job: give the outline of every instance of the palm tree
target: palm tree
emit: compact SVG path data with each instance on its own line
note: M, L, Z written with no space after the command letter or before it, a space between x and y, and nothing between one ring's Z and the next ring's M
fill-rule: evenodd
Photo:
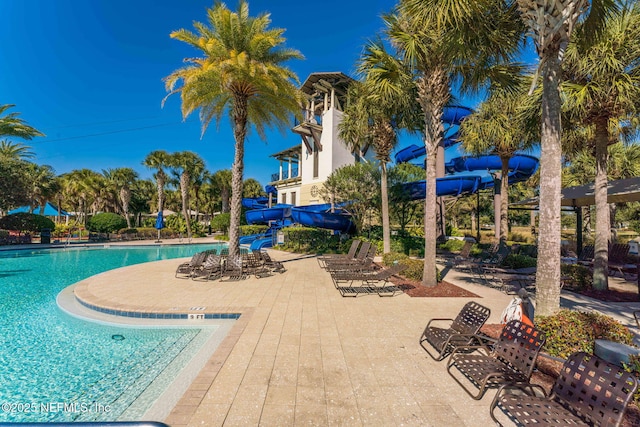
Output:
M58 189L58 185L54 169L48 165L37 165L29 162L27 170L31 187L30 196L32 200L32 206L40 206L39 214L43 215L47 202L53 198Z
M506 245L508 232L508 214L509 160L518 151L527 150L531 148L534 142L533 135L529 132L519 113L519 107L522 103L523 92L512 92L498 89L494 91L487 100L480 105L476 112L467 117L460 127L460 138L466 151L478 155L498 155L501 161L501 170L498 176L499 187L496 193L500 195L499 217L495 218L498 224L500 245Z
M192 237L190 218L189 194L193 183L192 177L201 174L205 167L204 162L198 155L192 152L187 151L183 152L177 152L170 156L168 164L173 168L173 172L178 178L182 201L182 211L186 224L188 240L191 241Z
M231 170L225 169L223 170L218 170L212 175L210 180L213 187L219 193L221 200L221 213L230 213L230 205L229 201L232 188L232 174Z
M164 190L167 180L167 175L164 168L168 167L170 155L164 150L156 150L149 153L142 164L151 169L155 169L154 178L156 179L158 203L158 212L162 212L164 209L165 195Z
M515 17L516 11L513 6L501 1L467 2L469 7L463 11L465 16L459 16L450 3L431 0L402 0L397 14L386 16L387 34L403 59L411 68L416 86L418 102L422 110L423 134L427 157L426 161L425 230L425 259L422 284L432 286L436 285L436 210L436 170L438 162L438 150L444 140L444 129L441 118L445 107L451 99L451 84L455 82L467 90L475 90L489 82L508 85L513 83L512 79L519 67L511 61L519 46L517 42L523 29L521 24Z
M591 37L596 34L603 21L615 8L615 0L564 0L541 2L534 0L516 0L522 18L533 40L540 59L538 70L542 78L542 106L539 221L538 258L536 278L536 310L539 315L546 316L554 313L560 309L560 285L561 223L560 219L561 203L561 160L562 156L561 137L562 132L560 85L562 78L562 62L573 30L578 20L587 15L583 31Z
M44 134L32 127L26 124L23 120L18 117L20 113L9 113L4 116L1 116L8 110L16 105L11 104L0 105L0 137L5 136L11 136L18 137L23 139L30 140L34 137L39 136L44 136Z
M340 136L351 150L361 152L370 146L374 149L376 158L379 162L381 170L381 209L383 232L383 253L389 253L391 249L390 238L388 181L387 165L390 161L390 155L399 140L397 134L401 126L408 127L405 117L418 109L414 102L415 96L407 96L413 88L412 82L403 64L387 52L381 40L367 44L358 65L359 72L364 75L363 83L353 83L349 89L349 100L339 127Z
M21 143L15 143L8 140L4 139L0 141L0 158L19 160L26 160L35 158L35 153L31 151L31 147Z
M185 118L199 108L203 134L212 119L218 121L226 112L232 119L235 144L235 152L232 170L232 190L229 251L231 255L239 255L239 236L244 160L244 144L250 124L254 127L261 138L265 138L265 128L274 126L284 131L290 120L290 114L300 115L302 99L296 85L299 81L295 73L282 65L291 59L302 59L298 51L281 47L284 42L283 29L269 29L270 21L269 14L262 14L254 18L249 16L249 7L246 1L240 0L237 12L231 12L224 3L217 2L208 12L208 25L198 22L194 23L196 33L183 29L171 33L171 37L186 43L202 53L202 57L186 59L188 65L175 71L165 78L168 94L180 93L182 104L182 114Z
M119 196L120 206L127 223L127 228L132 228L131 219L129 215L129 207L131 200L131 188L135 183L138 178L138 174L131 168L124 167L126 168L119 168L103 171L103 174L113 186L113 190L116 195L116 200Z
M593 283L594 289L603 290L608 289L608 246L610 238L610 223L607 190L608 183L607 170L610 162L607 147L619 141L616 131L621 121L633 127L634 122L626 119L637 114L635 103L640 96L640 65L637 58L640 53L640 7L637 2L632 5L625 5L621 13L607 19L600 39L586 48L585 32L579 32L567 48L564 66L565 81L561 87L566 100L565 107L577 122L586 127L593 127L586 142L595 154L595 209L596 215Z

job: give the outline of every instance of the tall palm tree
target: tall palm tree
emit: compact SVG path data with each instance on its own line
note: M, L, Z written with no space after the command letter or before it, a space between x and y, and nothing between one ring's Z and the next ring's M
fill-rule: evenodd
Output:
M562 78L562 62L573 30L578 20L586 16L584 30L585 34L593 35L597 33L607 15L616 8L615 0L562 0L540 2L536 0L516 0L522 18L533 40L540 59L538 70L542 78L542 107L539 222L538 257L536 280L536 306L537 314L544 316L553 314L560 309L561 210L561 160L562 156L561 137L562 132L560 85Z
M135 183L138 178L138 174L131 168L126 167L122 168L119 168L103 171L103 175L108 178L113 186L113 190L117 200L119 197L120 207L127 223L127 228L132 228L131 219L129 215L129 210L131 199L131 188Z
M501 245L506 245L508 230L508 191L509 161L517 151L530 149L534 143L533 134L529 132L519 113L519 107L522 103L524 93L507 91L499 89L492 92L489 98L481 104L477 111L467 117L460 127L460 138L466 151L478 155L498 155L501 161L501 169L498 179L500 186L498 190L500 196L499 217L495 219L499 226L499 240Z
M628 126L633 126L634 122L626 119L637 114L635 102L640 96L640 65L638 61L640 53L640 6L635 2L631 5L626 4L620 14L609 17L605 22L600 39L586 48L585 31L577 32L576 36L567 48L564 66L565 82L561 85L562 92L566 99L565 104L566 110L571 112L572 118L584 126L592 126L593 130L587 134L591 136L586 142L595 154L595 182L594 186L596 219L595 233L593 285L595 289L604 290L608 288L608 246L610 238L610 212L607 200L607 170L610 162L607 147L620 140L617 131L618 125L622 120Z
M22 160L27 160L35 158L35 153L32 151L30 146L20 143L15 143L6 139L2 139L4 140L0 140L0 157L7 159Z
M210 180L213 187L218 192L221 199L221 213L230 213L230 198L232 187L232 171L227 169L217 171L212 175Z
M43 215L48 201L52 199L58 189L58 185L54 169L48 165L37 165L29 162L27 169L27 173L29 177L29 181L31 186L30 196L32 200L32 206L40 206L39 214Z
M189 195L193 182L192 177L200 175L203 171L205 167L204 162L198 155L192 152L186 151L184 152L177 152L170 156L169 160L169 164L173 169L173 173L178 177L182 201L182 212L185 220L187 231L187 235L190 242L192 238L192 234L190 220L190 212Z
M381 169L381 209L383 233L383 253L389 253L391 249L390 242L390 234L388 180L387 166L390 161L391 153L398 141L398 133L401 127L409 127L407 116L418 109L414 102L415 96L407 96L414 88L409 74L402 63L387 52L381 39L367 44L358 65L358 70L364 77L363 83L355 83L349 87L349 101L344 111L344 116L339 126L340 136L351 150L360 152L371 146L374 150Z
M282 29L269 29L270 21L269 14L262 14L256 17L249 16L249 7L246 1L240 0L237 12L232 12L222 3L218 2L207 12L208 24L194 22L196 33L183 29L171 33L171 37L186 43L201 52L202 57L186 59L188 65L175 71L165 78L168 94L180 93L182 104L182 114L185 118L199 108L203 134L213 118L217 121L226 113L232 118L235 143L235 152L232 170L232 190L229 251L231 255L239 255L239 232L244 162L244 144L250 124L254 127L260 137L265 138L265 128L274 126L284 131L290 120L290 114L301 115L301 95L296 85L299 81L296 75L282 64L292 59L302 59L298 51L282 47L284 41Z
M163 150L155 150L148 154L142 164L151 169L155 169L154 178L156 179L158 203L158 211L161 212L164 210L165 195L164 191L167 180L167 175L164 168L168 167L169 159L169 154Z
M450 2L440 2L433 0L401 0L397 14L386 16L387 34L403 59L411 67L417 91L417 98L422 111L423 133L427 157L426 161L425 230L425 258L423 276L423 285L435 286L437 282L436 273L436 201L436 170L438 163L438 150L442 145L444 137L444 128L441 120L444 109L451 99L451 85L455 83L467 90L475 90L490 82L506 85L512 84L513 71L520 68L511 61L520 46L516 43L523 30L522 25L515 17L516 11L512 5L496 0L486 0L476 3L470 2L462 17L458 17Z
M39 136L44 136L44 134L32 127L26 124L24 120L18 117L20 113L15 112L13 113L7 113L6 115L2 116L9 109L16 105L11 104L0 105L0 137L8 136L12 136L30 140L34 137Z

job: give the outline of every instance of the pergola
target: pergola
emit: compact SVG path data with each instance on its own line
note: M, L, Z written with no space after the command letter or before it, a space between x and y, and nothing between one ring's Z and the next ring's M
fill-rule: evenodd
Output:
M580 253L583 245L582 226L582 206L590 206L595 204L595 196L594 183L591 184L566 188L562 190L561 206L568 207L575 211L577 221L576 240L578 252ZM607 189L607 201L610 203L622 203L627 202L640 201L640 177L609 181ZM539 202L538 197L529 199L511 204L514 206L521 207L527 206L531 209L537 209Z

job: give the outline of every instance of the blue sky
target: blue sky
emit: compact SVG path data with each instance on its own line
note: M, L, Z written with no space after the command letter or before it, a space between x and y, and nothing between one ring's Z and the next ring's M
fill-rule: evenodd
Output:
M160 148L172 152L189 150L200 154L211 172L230 167L233 160L233 136L226 118L217 127L213 122L202 139L197 113L182 121L179 98L173 95L162 109L160 103L166 94L162 78L181 66L183 58L196 55L195 51L178 41L169 38L170 32L181 28L192 29L193 20L206 22L206 9L214 3L210 0L0 0L0 16L4 17L0 30L0 104L15 104L14 112L20 112L23 119L47 135L27 142L36 154L36 163L52 165L58 175L82 167L100 171L107 168L130 167L139 172L142 178L150 177L152 173L140 164L149 152ZM382 29L381 14L390 10L395 4L394 0L299 2L254 0L249 2L251 15L267 11L271 13L272 26L286 29L287 46L298 49L307 59L289 64L303 82L311 72L341 71L351 75L364 43ZM264 186L279 166L269 155L299 143L295 134L271 132L266 143L253 134L246 140L245 177L258 179ZM238 2L231 1L226 4L235 11Z

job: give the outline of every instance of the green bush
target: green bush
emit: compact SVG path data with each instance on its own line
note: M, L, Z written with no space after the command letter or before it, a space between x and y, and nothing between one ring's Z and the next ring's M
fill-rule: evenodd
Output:
M584 266L577 264L561 264L561 273L563 285L564 288L577 291L592 289L593 281L593 276L591 270Z
M450 252L460 252L464 246L465 245L465 241L456 239L448 239L446 242L439 245L439 248Z
M99 213L90 218L87 224L87 228L89 231L101 233L111 233L118 230L125 228L127 225L125 218L117 214L113 213L106 212L104 213Z
M243 225L239 227L240 235L241 236L251 235L258 234L262 234L266 232L269 226L265 225Z
M421 282L423 278L424 262L423 260L409 258L406 254L391 252L383 255L383 265L390 266L396 263L407 266L407 268L400 274L410 280ZM441 273L436 267L436 276L438 281L441 281Z
M573 352L581 351L593 354L595 339L603 339L632 345L634 336L629 329L611 317L594 312L583 312L563 309L554 315L536 317L535 321L536 327L545 333L546 341L543 350L552 355L566 359Z
M501 265L504 267L514 269L533 267L537 266L537 259L530 257L526 255L513 254L509 254L504 260Z
M166 227L171 229L179 233L186 234L187 232L186 223L183 216L180 214L172 214L165 219L165 223ZM201 237L205 236L204 226L201 223L191 219L190 224L192 236Z
M303 253L328 253L337 251L341 248L340 235L332 235L330 230L315 228L296 226L283 228L282 231L284 233L285 243L282 249Z
M387 266L391 266L395 264L397 262L401 262L410 258L406 255L402 253L393 252L389 252L391 253L384 254L382 258L382 261L383 265Z
M230 226L230 213L222 213L213 217L211 221L211 226L214 231L219 231L227 234Z
M38 232L46 228L53 230L55 226L54 222L47 217L35 214L22 212L9 215L0 218L0 229L13 230L23 232Z

